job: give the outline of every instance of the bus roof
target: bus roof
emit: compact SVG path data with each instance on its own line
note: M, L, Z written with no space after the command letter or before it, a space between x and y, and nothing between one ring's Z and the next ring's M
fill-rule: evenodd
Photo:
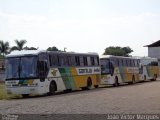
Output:
M61 54L61 53L65 54L69 54L82 55L99 55L96 53L90 53L92 52L86 53L81 53L71 52L67 52L53 51L39 50L22 50L20 51L14 51L7 55L5 56L8 57L14 57L23 56L34 55L38 55L38 54L43 52L46 53L44 52L50 53Z
M66 52L54 51L46 51L49 53L54 53L59 54L64 53L62 54L67 54L80 55L98 55L98 53L93 52L83 53L71 52Z
M146 57L138 57L139 59L150 60L158 60L158 58Z
M13 57L20 56L33 55L37 55L41 52L45 52L42 50L23 50L19 51L13 51L9 54L5 56L8 57Z
M106 58L118 58L131 59L140 59L137 57L128 57L120 56L108 55L102 55L99 57L103 59L104 58L108 59Z

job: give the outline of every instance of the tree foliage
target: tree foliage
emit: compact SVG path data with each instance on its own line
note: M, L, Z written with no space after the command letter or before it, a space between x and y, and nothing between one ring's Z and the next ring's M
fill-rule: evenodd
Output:
M38 48L32 47L27 47L27 46L22 49L27 50L38 50Z
M9 43L10 42L5 42L2 40L0 40L0 51L3 56L9 53L9 48L10 50Z
M115 46L117 47L111 46L109 48L108 46L105 50L104 55L111 55L120 56L124 56L128 57L131 52L133 52L133 50L129 47L123 47Z
M61 51L57 49L59 48L57 48L55 46L47 48L47 51Z
M18 50L19 50L19 51L24 49L24 45L28 42L25 40L15 40L16 46L13 46L11 49L11 51Z

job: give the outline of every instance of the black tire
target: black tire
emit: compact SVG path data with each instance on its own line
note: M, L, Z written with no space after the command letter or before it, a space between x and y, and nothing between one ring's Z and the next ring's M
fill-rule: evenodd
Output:
M87 90L90 90L92 87L92 81L90 77L87 79Z
M55 82L51 82L50 84L49 91L48 95L54 95L56 90L57 90L57 87Z
M113 86L116 87L120 86L119 85L118 81L118 77L116 77L115 80L115 82Z
M22 94L23 99L24 98L28 98L29 96L29 94Z

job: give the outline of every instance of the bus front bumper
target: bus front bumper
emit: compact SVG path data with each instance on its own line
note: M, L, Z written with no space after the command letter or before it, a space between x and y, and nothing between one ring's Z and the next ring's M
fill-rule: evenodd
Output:
M42 94L43 92L38 89L40 88L36 86L35 88L35 86L31 87L26 87L28 86L24 87L8 87L6 88L7 94Z

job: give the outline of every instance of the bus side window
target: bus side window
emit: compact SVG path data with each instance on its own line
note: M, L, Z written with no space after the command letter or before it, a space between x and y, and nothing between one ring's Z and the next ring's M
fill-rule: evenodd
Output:
M117 66L117 62L116 59L111 60L113 61L114 65L112 66Z
M71 64L72 66L76 66L76 63L75 56L71 56Z
M138 67L137 60L135 60L135 66Z
M64 62L63 58L61 57L63 56L58 56L59 62L59 66L63 66Z
M128 59L126 59L126 65L128 68Z
M133 66L134 68L135 66L135 60L134 59L132 60Z
M97 57L94 57L95 65L98 66L98 61Z
M62 66L68 66L68 63L67 56L63 54L61 55L59 55L59 65Z
M83 58L84 66L88 66L87 57L88 56L83 56Z
M98 65L100 65L100 60L98 56L97 59Z
M132 63L130 58L129 63L131 68L132 67Z
M92 67L93 66L95 65L94 58L95 57L90 57Z
M91 66L91 61L90 56L87 56L87 61L89 66Z
M140 66L139 63L140 65L140 60L137 60L137 64L138 68Z
M124 62L122 58L121 60L122 66L124 66Z
M50 66L58 66L58 59L57 55L53 54L55 55L49 55Z
M119 59L116 59L117 63L118 68L119 66Z
M64 60L64 64L62 65L67 66L68 66L68 60L66 55L63 56Z
M84 66L83 57L84 56L80 56L80 66Z
M71 56L67 56L68 65L71 66L72 66L71 60Z
M123 67L126 66L125 61L125 59L122 59L122 65Z
M75 56L75 58L76 66L80 66L80 61L79 56Z
M119 66L123 66L123 62L122 59L119 59Z

